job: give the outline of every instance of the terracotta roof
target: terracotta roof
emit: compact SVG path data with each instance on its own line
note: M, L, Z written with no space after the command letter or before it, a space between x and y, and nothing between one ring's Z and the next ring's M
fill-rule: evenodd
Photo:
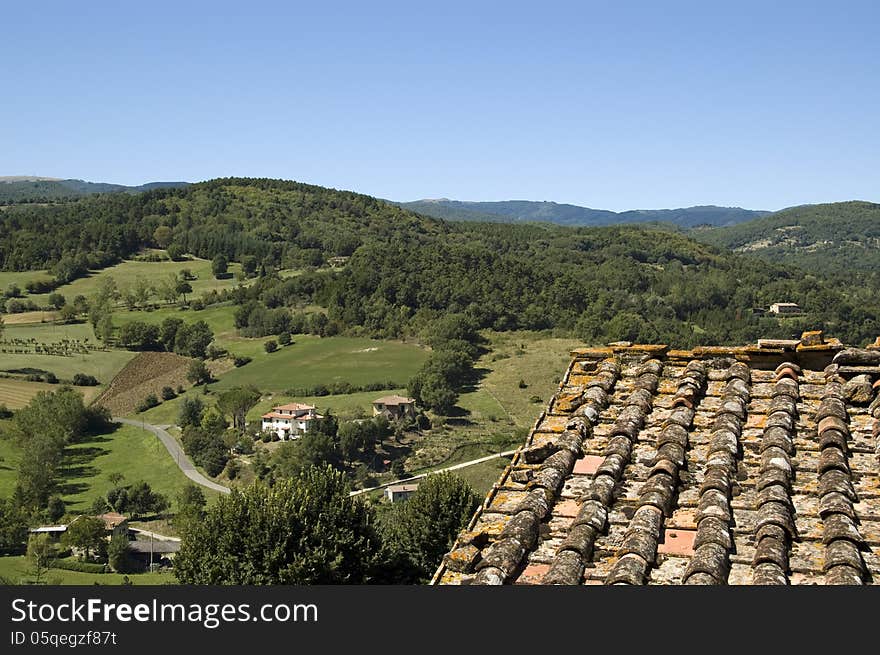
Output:
M128 520L124 515L114 512L109 512L100 515L96 518L102 519L104 521L106 529L113 529Z
M321 417L317 415L310 415L295 416L288 414L282 414L275 412L270 412L261 416L261 418L266 419L274 418L294 420L297 421L309 421Z
M283 405L273 407L274 410L279 411L283 410L288 411L297 411L314 410L315 406L310 405L302 403L288 403Z
M372 401L372 404L394 405L409 404L415 403L415 399L396 395L389 395Z
M434 584L869 584L880 579L880 462L880 384L880 350L843 349L841 343L806 332L802 340L757 347L672 350L664 346L617 345L576 351L557 393L436 573Z

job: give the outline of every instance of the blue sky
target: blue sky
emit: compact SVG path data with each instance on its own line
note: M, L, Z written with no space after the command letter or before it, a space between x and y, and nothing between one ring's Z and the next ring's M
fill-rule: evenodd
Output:
M0 48L0 175L31 174L133 184L156 180L199 180L231 175L294 179L399 200L439 197L473 200L552 200L614 210L715 204L774 209L796 204L853 199L880 201L880 3L870 2L454 2L424 4L413 2L110 2L5 3Z

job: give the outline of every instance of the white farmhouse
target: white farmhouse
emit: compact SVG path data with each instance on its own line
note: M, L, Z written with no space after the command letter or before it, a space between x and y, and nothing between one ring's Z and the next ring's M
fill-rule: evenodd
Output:
M281 440L296 439L307 430L311 421L324 418L317 414L314 406L301 403L290 403L274 407L272 411L262 415L262 422L261 427L263 431L271 431L277 434Z

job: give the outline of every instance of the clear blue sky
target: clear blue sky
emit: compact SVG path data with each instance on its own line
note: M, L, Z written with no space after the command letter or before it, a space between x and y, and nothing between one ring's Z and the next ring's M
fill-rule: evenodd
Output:
M156 180L199 180L234 175L293 179L400 200L439 196L472 200L526 199L558 201L614 210L716 204L775 209L795 204L852 199L880 200L880 2L659 2L339 2L106 2L5 2L0 43L0 175L32 174L132 184Z

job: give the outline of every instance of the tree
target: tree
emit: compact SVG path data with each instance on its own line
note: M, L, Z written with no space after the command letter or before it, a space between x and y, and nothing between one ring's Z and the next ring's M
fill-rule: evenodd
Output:
M350 498L344 475L329 468L311 468L297 475L294 479L278 481L271 487L258 483L219 498L208 510L205 519L184 532L180 550L175 560L175 574L183 584L257 585L280 584L353 584L366 582L379 545L372 523L372 512L360 498Z
M120 328L118 338L119 344L125 348L131 350L156 350L160 349L160 327L154 324L150 324L140 321L132 321L125 324Z
M201 423L204 405L201 399L197 396L187 397L182 400L178 416L178 424L182 429L192 425L197 426Z
M178 290L178 286L180 282L177 276L170 272L165 278L160 281L157 287L157 292L160 298L169 304L173 304L180 297L180 293Z
M171 243L166 250L169 257L171 259L174 261L179 261L183 259L185 254L184 248L180 245L175 243Z
M255 257L250 255L246 255L241 258L241 263L242 271L246 277L252 277L256 273L257 269L257 261Z
M164 225L160 225L153 231L153 239L156 245L160 248L166 248L170 245L173 235L172 229L168 226Z
M228 261L225 255L221 254L217 254L212 261L212 272L215 278L221 279L227 276L228 272Z
M330 466L335 468L339 463L339 454L335 444L333 438L325 434L314 432L308 432L296 440L286 442L277 450L273 461L274 469L278 476L288 478L295 477L307 468Z
M203 360L196 359L189 366L186 379L194 385L205 384L209 383L212 379L210 371Z
M275 352L278 348L278 343L274 340L269 340L264 343L264 348L267 353Z
M186 527L192 525L192 523L203 519L207 502L204 493L200 487L190 481L182 489L177 498L178 506L178 512L176 516L176 520L181 526Z
M137 276L133 284L131 292L137 305L141 307L145 306L148 302L150 298L156 291L154 285L146 278L141 276Z
M163 320L160 326L159 340L167 352L173 351L175 346L177 333L184 323L182 319L174 317L168 317Z
M40 584L43 576L48 570L56 557L56 551L54 546L51 542L48 534L34 534L29 538L26 555L26 559L29 565L29 572L35 583Z
M405 502L396 507L384 541L410 561L421 582L429 579L445 553L449 551L457 535L466 525L479 503L479 499L467 483L450 472L436 473L422 480L417 491Z
M62 543L67 547L80 549L87 560L93 553L98 556L103 556L106 551L106 528L103 520L97 517L85 516L80 516L69 524L62 538Z
M128 512L134 516L139 516L147 514L157 514L167 509L169 505L168 500L165 496L154 491L147 482L141 481L131 485L128 489L128 504L127 508Z
M107 548L108 563L113 570L118 573L124 573L130 571L132 567L131 563L130 546L127 536L121 533L114 533L111 538Z
M227 430L227 423L225 418L222 413L215 408L208 408L203 414L201 425L202 429L208 434L215 437L220 436Z
M186 294L191 293L192 289L191 285L186 280L181 280L176 283L175 288L176 294L183 297L183 304L185 305L187 301L186 298Z
M28 534L28 518L25 509L21 503L12 498L8 499L0 498L0 554L5 554L17 552L27 542Z
M290 332L285 331L278 335L278 343L282 346L288 346L291 342L291 336Z
M218 397L217 406L220 411L225 415L229 415L232 419L233 428L237 430L244 430L246 426L246 414L260 401L260 395L259 391L252 387L248 388L237 387L223 393Z
M177 330L175 337L174 351L180 354L191 357L204 358L207 353L207 349L214 337L213 332L204 320L200 320L193 323L181 325Z
M49 520L54 523L60 520L64 516L66 509L65 503L58 495L50 497L47 503L46 515Z
M66 302L65 296L59 293L50 293L48 297L48 301L49 305L58 310L65 306Z

